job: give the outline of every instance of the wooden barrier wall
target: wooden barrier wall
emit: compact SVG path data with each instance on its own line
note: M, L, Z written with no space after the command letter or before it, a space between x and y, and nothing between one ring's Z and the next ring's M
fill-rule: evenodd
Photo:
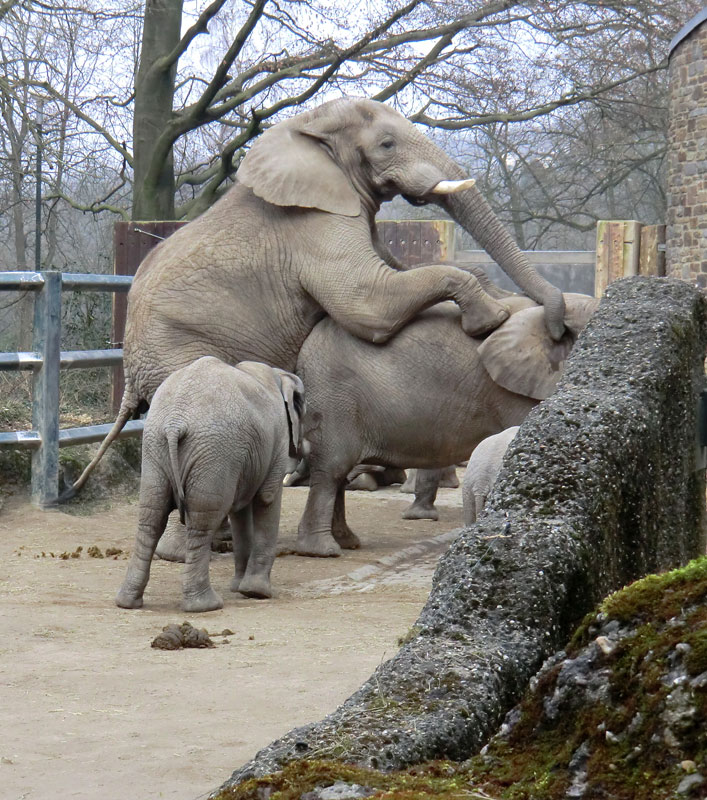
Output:
M595 278L595 297L601 297L609 284L620 278L638 275L665 276L665 225L646 225L634 220L626 221L598 221L597 227L596 263Z

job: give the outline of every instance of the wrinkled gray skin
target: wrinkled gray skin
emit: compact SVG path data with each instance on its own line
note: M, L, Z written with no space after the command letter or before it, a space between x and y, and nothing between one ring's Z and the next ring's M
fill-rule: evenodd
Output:
M528 296L545 306L548 329L557 341L563 334L563 295L534 270L475 186L458 183L469 176L401 114L380 103L363 99L333 100L271 127L256 140L239 167L236 184L208 210L156 247L140 265L129 294L124 350L125 390L118 419L96 456L72 488L78 490L127 420L150 403L155 390L169 374L202 356L211 354L230 364L253 359L293 372L300 348L317 322L327 314L353 336L382 345L421 311L443 300L454 300L462 311L455 323L471 336L495 329L509 315L503 303L486 294L474 276L448 265L433 265L405 271L379 238L374 219L381 203L401 194L417 204L435 202L460 223Z
M212 589L209 578L210 544L214 533L228 514L232 531L235 574L230 589L254 598L271 598L270 574L276 551L283 477L295 464L294 457L300 437L300 417L303 410L303 386L298 376L254 362L242 362L234 368L212 357L204 357L168 377L154 396L144 430L140 504L136 542L124 582L115 601L120 608L141 608L155 548L171 512L176 506L186 524L186 556L184 572L182 610L190 612L203 612L222 608L222 598Z
M560 343L551 340L544 325L542 309L524 297L505 298L509 307L518 309L506 322L484 340L465 336L458 323L459 311L450 304L442 304L421 314L384 347L377 347L350 335L329 318L318 324L300 352L297 371L307 388L308 410L302 427L309 445L310 491L298 533L297 552L303 555L338 556L343 548L357 548L361 542L346 524L344 504L346 475L358 463L425 468L441 468L464 459L486 437L521 422L538 401L549 395L555 386L574 341L598 303L593 298L567 294L566 333Z
M475 523L484 506L501 468L504 456L511 442L519 429L519 426L513 426L503 431L486 438L473 451L467 465L464 475L462 485L463 516L465 527Z

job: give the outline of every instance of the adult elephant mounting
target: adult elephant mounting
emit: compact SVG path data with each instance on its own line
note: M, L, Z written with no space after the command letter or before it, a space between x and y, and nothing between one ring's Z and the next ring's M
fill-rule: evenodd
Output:
M210 209L155 248L140 265L129 295L124 351L126 385L118 418L97 454L65 497L79 489L127 420L146 408L159 385L169 374L207 354L232 364L254 359L292 372L302 344L319 319L328 315L355 337L383 344L419 312L443 300L454 300L461 308L461 326L471 336L497 328L509 315L505 306L484 292L475 277L451 266L437 265L407 271L392 257L376 233L375 215L381 204L399 194L416 204L436 202L464 227L526 294L545 307L546 323L554 340L562 337L564 305L561 293L537 274L463 170L399 113L380 103L364 99L338 99L273 126L256 141L239 168L235 185Z

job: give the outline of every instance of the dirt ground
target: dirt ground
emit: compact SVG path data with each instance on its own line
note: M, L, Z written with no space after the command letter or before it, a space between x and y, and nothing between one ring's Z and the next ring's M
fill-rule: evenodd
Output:
M398 638L410 630L427 596L436 561L451 539L449 531L461 525L461 490L440 490L440 522L407 522L399 516L411 499L393 487L373 493L347 493L348 521L363 540L363 547L338 559L309 559L290 555L278 557L271 575L276 596L268 601L251 600L227 591L233 565L230 554L214 555L211 566L212 583L225 599L223 610L189 616L180 611L180 565L155 560L142 611L119 610L112 600L122 580L133 541L137 507L134 502L115 504L110 510L88 516L36 511L24 498L11 497L0 512L0 795L8 800L59 798L89 800L195 800L208 794L260 748L293 727L322 718L357 689L379 663L396 653ZM186 620L215 634L229 628L234 635L216 637L214 649L156 650L149 645L164 625ZM307 488L285 489L280 542L293 542ZM91 547L122 549L118 556L97 559L86 552Z

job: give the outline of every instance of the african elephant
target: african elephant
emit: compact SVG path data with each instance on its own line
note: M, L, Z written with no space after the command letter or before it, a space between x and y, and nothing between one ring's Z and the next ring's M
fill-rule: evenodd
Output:
M251 597L271 597L270 574L276 551L283 477L295 464L294 457L298 454L304 400L302 381L295 375L255 362L241 362L234 368L213 357L204 357L170 375L156 391L144 431L138 526L135 547L116 604L124 608L141 608L153 554L171 511L176 507L187 530L182 609L194 613L222 608L222 600L209 583L210 544L214 533L228 514L231 525L235 570L231 589Z
M471 525L476 521L484 506L502 465L504 456L511 442L519 430L519 426L513 426L498 433L488 437L478 444L470 456L463 478L462 489L463 512L465 525Z
M327 314L346 331L368 342L384 343L423 310L443 300L454 300L461 310L461 328L471 336L495 329L509 314L503 303L487 295L474 276L448 265L434 265L407 271L389 252L376 231L375 215L382 203L400 194L415 204L437 203L465 228L527 295L545 306L547 327L555 341L564 335L562 292L543 279L532 267L466 173L415 126L391 108L371 100L341 98L274 125L257 139L239 166L236 182L212 207L157 246L141 263L129 293L124 349L125 389L117 420L90 464L64 498L78 490L128 419L147 408L157 387L170 373L207 354L231 364L254 359L292 372L302 345L316 323Z
M302 427L309 446L310 491L298 532L297 551L304 555L337 556L343 548L357 548L360 542L345 522L343 481L354 464L361 463L436 469L465 459L483 438L520 423L534 406L554 389L567 355L598 302L588 296L567 294L564 322L568 330L559 342L552 341L543 323L543 310L525 297L505 298L508 306L517 309L505 323L484 339L465 336L458 323L459 311L452 304L441 304L424 312L381 348L352 336L329 318L318 324L301 349L297 371L307 388L308 410Z

